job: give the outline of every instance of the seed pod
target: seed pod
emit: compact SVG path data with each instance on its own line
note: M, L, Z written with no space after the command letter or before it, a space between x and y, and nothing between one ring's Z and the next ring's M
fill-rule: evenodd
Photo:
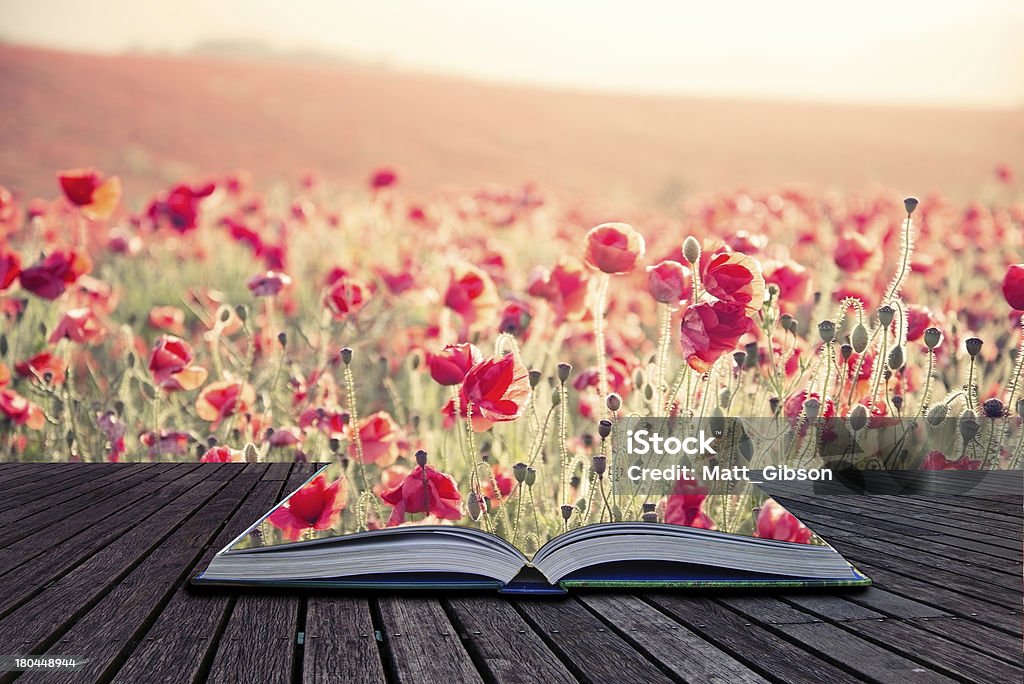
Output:
M682 248L682 252L684 257L691 265L695 265L699 261L701 253L701 247L697 239L691 235L685 239Z
M4 334L0 334L0 356L6 356L9 350L8 337Z
M771 411L773 415L777 415L780 405L780 401L778 397L769 397L769 406Z
M981 350L983 342L980 338L972 337L965 340L965 347L969 355L973 358L977 357Z
M884 305L878 309L877 314L881 325L886 328L891 325L895 315L895 309L889 305Z
M733 358L737 368L742 369L745 363L746 359L746 352L741 350L733 352Z
M592 471L599 476L601 476L605 473L607 465L607 457L603 455L595 455L592 459Z
M898 370L902 368L905 360L902 345L895 345L890 351L887 361L888 367L893 370Z
M730 389L726 387L721 389L719 396L719 406L723 409L728 407L732 397Z
M516 482L522 484L526 478L528 465L522 462L518 462L512 466L513 475Z
M812 397L806 400L803 405L803 409L807 420L812 421L818 417L822 403L817 399Z
M840 354L844 362L849 360L852 355L853 351L854 351L852 345L848 343L845 343L840 346Z
M868 425L869 415L867 408L861 404L857 404L851 411L848 418L850 429L855 432L858 432L862 430Z
M612 422L606 419L602 419L599 423L598 433L601 439L603 440L607 439L610 435L612 430Z
M422 467L426 466L428 458L427 452L423 450L418 450L415 454L415 459L418 465Z
M562 517L564 521L568 521L571 518L574 508L573 506L567 504L563 504L560 508Z
M476 492L471 492L467 499L467 507L470 518L475 521L479 520L483 511L483 501L481 495Z
M892 398L892 402L894 407L897 411L901 411L904 403L904 397L901 395L894 395Z
M420 353L413 353L410 358L410 365L412 370L417 370L421 363L422 359Z
M654 512L656 509L656 504L654 503L646 502L642 504L642 512L646 513L650 512Z
M789 331L789 328L794 319L792 315L788 313L783 313L779 319L779 324L784 330Z
M349 365L351 363L353 355L353 351L350 347L345 347L340 350L340 356L341 360L345 365Z
M609 410L614 413L620 410L622 406L622 400L619 394L612 392L606 398L606 405Z
M945 403L940 403L933 406L928 410L926 418L929 424L936 427L940 425L946 418L948 414L948 405Z
M862 323L858 323L853 329L851 333L851 337L850 341L853 348L858 354L863 353L866 349L868 345L869 339L867 328Z
M336 454L340 451L341 445L341 441L337 438L331 438L328 444L330 450L332 454Z
M531 487L535 484L537 472L535 468L531 467L526 468L525 483L528 487Z
M987 400L983 403L983 411L986 417L994 419L1002 417L1004 414L1004 407L1002 401L999 399L994 397Z
M642 521L646 523L658 523L658 518L657 513L653 511L649 512L642 512Z
M243 322L247 321L248 314L248 310L246 306L242 305L237 305L235 308L235 312L239 319Z
M558 364L557 369L557 374L559 381L563 384L567 381L570 375L572 369L572 365L568 363L563 362Z
M542 373L538 370L530 370L528 374L531 389L536 388L542 378Z
M823 320L818 325L819 336L823 342L828 343L834 342L836 337L836 325L834 321L828 320Z
M284 348L287 346L287 333L283 331L278 334L277 339L281 347Z
M961 436L966 444L973 440L980 432L981 428L974 410L967 409L960 414L958 425Z
M933 350L938 347L942 340L942 333L937 327L930 327L925 330L923 338L924 342L928 349Z
M904 198L904 206L906 211L909 217L915 210L919 204L919 200L915 197L910 197Z

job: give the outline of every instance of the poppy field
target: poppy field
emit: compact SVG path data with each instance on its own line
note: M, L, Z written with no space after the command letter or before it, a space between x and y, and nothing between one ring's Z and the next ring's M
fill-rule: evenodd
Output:
M944 469L1012 468L1021 466L1024 386L1024 208L1011 168L1000 167L990 201L960 203L938 195L907 199L881 190L844 194L791 190L710 194L685 199L674 212L635 210L613 215L533 185L426 194L404 191L401 170L380 167L362 185L339 187L308 173L289 186L260 191L245 172L180 183L149 197L135 197L113 172L77 168L56 173L51 197L26 199L0 187L0 449L5 460L102 461L142 460L221 461L305 460L338 464L339 478L311 489L318 498L296 514L312 529L347 506L360 529L425 521L492 520L509 534L531 515L533 535L599 520L656 519L713 528L720 513L704 509L706 485L681 480L670 496L628 508L606 490L606 475L624 467L609 445L621 420L635 416L773 419L803 446L798 461L830 464L825 434L807 427L825 419L846 427L854 440L900 420L924 430L953 425L943 449L905 448L893 462L849 459L845 466ZM765 507L755 534L794 540L803 533Z

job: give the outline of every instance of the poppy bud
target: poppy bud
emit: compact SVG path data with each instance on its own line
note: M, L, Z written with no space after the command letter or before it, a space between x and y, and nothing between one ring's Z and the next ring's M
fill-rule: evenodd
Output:
M788 313L785 313L780 316L779 322L782 328L787 331L789 330L789 327L794 319L792 315Z
M595 455L592 459L592 471L599 476L601 476L605 473L607 465L607 457L603 455Z
M635 373L633 379L634 386L638 388L642 387L644 384L644 376L641 370L638 369Z
M129 352L126 356L126 363L129 369L130 368L134 367L136 358L134 352Z
M653 399L653 395L654 391L653 387L650 385L644 385L644 395L645 399L649 401Z
M536 388L542 378L542 373L537 370L530 370L528 374L529 382L531 389Z
M415 454L415 459L418 465L422 467L426 466L428 457L427 453L423 450L418 450Z
M893 370L898 370L902 368L904 364L904 357L903 350L901 345L896 345L891 350L888 356L888 367Z
M888 304L878 308L877 314L880 322L883 327L888 327L893 321L895 314L895 309Z
M522 462L518 462L512 466L513 475L516 482L522 484L526 478L528 465Z
M863 404L858 404L851 411L848 418L850 429L855 432L858 432L866 427L868 423L869 416L867 408Z
M852 330L850 342L854 350L859 354L864 352L868 345L869 340L867 328L862 323L858 323Z
M915 197L908 197L904 199L904 205L908 216L912 214L919 205L919 200Z
M848 343L843 343L840 348L840 353L842 358L844 362L849 360L852 355L853 351L854 351L852 345Z
M558 406L561 402L561 392L557 389L552 391L551 398L552 406L554 407Z
M483 511L483 503L481 495L475 492L471 492L467 499L467 507L470 518L475 521L479 520Z
M566 362L558 363L557 370L557 374L559 381L563 384L567 381L570 375L572 369L572 365Z
M410 365L412 370L417 370L421 363L422 358L420 354L416 353L411 355L410 361Z
M606 403L607 407L610 411L614 413L620 410L622 406L622 400L619 394L613 392L608 395L606 399Z
M1002 401L999 399L994 397L987 400L983 403L983 411L986 416L993 419L1002 417L1004 414L1004 407Z
M332 454L336 454L339 452L341 445L339 438L331 438L329 441L329 448Z
M965 342L965 347L971 358L975 358L979 354L983 344L983 341L979 338L973 337L967 339Z
M929 424L935 427L939 426L948 415L948 405L944 403L939 403L929 409L926 417Z
M1024 417L1024 398L1022 398L1017 400L1016 407L1016 411L1019 416Z
M961 436L966 444L973 440L979 434L981 429L974 411L970 409L966 409L960 414L958 426Z
M351 363L353 354L353 350L349 347L345 347L340 350L340 357L342 361L345 365L349 365Z
M836 335L836 324L830 320L824 320L818 324L818 330L821 340L826 343L831 343L835 341Z
M606 419L602 419L599 423L598 433L602 440L605 440L611 434L612 428L612 422Z
M125 403L121 400L114 400L113 405L114 411L119 417L122 416L125 408Z
M682 248L682 252L685 259L692 265L697 264L700 258L701 252L701 247L697 239L692 236L688 236L684 241Z
M6 335L0 335L0 356L6 356L8 352L9 348L8 343L8 339Z
M933 350L941 343L942 337L941 331L935 327L930 327L925 330L923 338L926 346L931 350Z
M248 311L247 307L243 305L239 305L235 307L235 312L239 319L243 322L247 322Z
M74 443L74 433L70 430L66 433L65 440L70 449Z
M209 435L206 440L206 445L207 443L208 448L212 448L217 445L218 441L217 437L213 435Z
M724 409L728 407L731 399L731 391L726 387L721 390L719 394L719 406Z
M778 397L769 397L769 406L771 411L773 415L777 415L780 405L780 401Z
M897 411L901 411L904 403L904 399L902 395L894 395L892 398L892 403L894 407Z
M259 461L259 455L257 449L253 443L250 442L245 445L243 452L245 462L252 463Z
M571 518L574 508L573 506L567 504L563 504L560 508L563 520L567 521Z
M281 347L283 348L287 346L287 333L283 331L278 334L277 339Z
M220 322L225 323L230 319L230 310L226 307L221 307L219 316Z
M819 414L821 406L821 402L817 399L812 397L806 400L803 406L805 415L808 421L815 420Z
M528 487L532 487L536 480L536 476L537 472L535 468L531 467L527 467L525 477L525 483Z
M738 441L738 449L740 453L747 461L751 460L754 452L752 439L745 435Z

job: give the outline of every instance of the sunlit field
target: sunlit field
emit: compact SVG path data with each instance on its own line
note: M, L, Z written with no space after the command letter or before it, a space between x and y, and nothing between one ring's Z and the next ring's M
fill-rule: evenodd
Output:
M999 169L1000 202L959 204L937 195L909 199L889 193L814 194L784 189L759 194L727 193L690 198L675 213L594 214L586 205L532 186L407 196L399 171L382 166L361 185L337 187L310 174L269 192L256 191L247 172L178 184L140 202L110 170L72 169L54 174L52 197L25 202L0 193L0 308L0 413L3 456L15 460L317 461L338 463L344 491L331 494L357 508L360 527L471 517L534 497L572 510L548 510L549 520L638 519L655 509L602 506L605 471L623 467L608 445L621 420L637 416L770 418L790 432L792 463L831 463L823 447L837 435L807 428L826 418L847 426L855 440L901 420L923 429L954 424L943 450L906 447L890 462L849 456L843 466L964 469L1016 467L1021 459L1024 274L1024 213L1010 168ZM737 453L757 463L756 442Z

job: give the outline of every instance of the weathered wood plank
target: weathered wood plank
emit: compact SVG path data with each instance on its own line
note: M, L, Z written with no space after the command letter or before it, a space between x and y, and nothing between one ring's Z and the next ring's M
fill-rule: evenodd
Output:
M302 681L308 684L324 684L338 682L351 682L382 683L386 681L368 600L364 598L316 596L308 599L305 629Z
M604 624L580 603L572 599L566 599L558 602L522 602L518 606L530 622L571 671L583 681L637 681L652 682L673 681L672 678Z
M667 593L647 594L646 599L676 620L685 625L706 640L721 648L758 673L780 681L811 682L830 684L862 681L848 672L820 659L708 598Z
M468 597L452 599L446 602L452 620L478 667L489 681L507 683L544 682L569 684L577 680L512 606L510 602L498 597Z
M233 609L230 622L219 640L216 654L206 681L217 683L253 682L286 684L291 681L292 659L297 637L298 601L292 596L244 594L238 597Z
M389 597L381 597L378 602L383 642L389 656L388 663L396 682L483 682L468 652L461 642L456 629L450 622L441 605L436 599L420 597Z
M612 627L635 648L687 682L705 682L711 684L750 684L766 682L764 678L725 652L703 639L700 635L681 625L638 597L629 595L604 595L584 594L579 599Z

